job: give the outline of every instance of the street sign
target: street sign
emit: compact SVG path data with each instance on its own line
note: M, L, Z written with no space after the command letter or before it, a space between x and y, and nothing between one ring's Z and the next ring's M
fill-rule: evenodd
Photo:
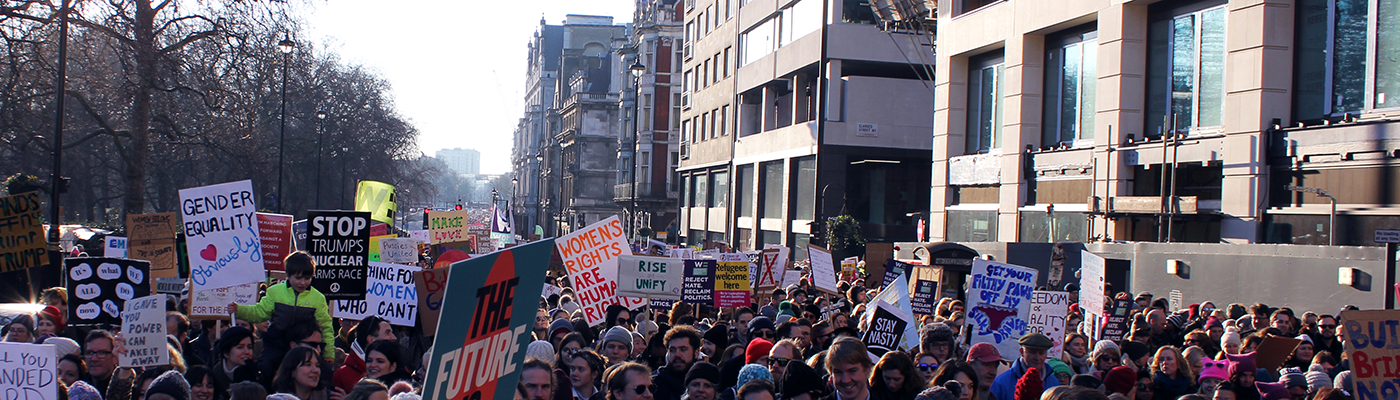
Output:
M1377 243L1400 243L1400 229L1376 229L1374 232L1374 241Z
M1316 194L1320 196L1327 196L1328 192L1323 189L1311 187L1290 185L1285 185L1285 189L1290 191L1312 193Z

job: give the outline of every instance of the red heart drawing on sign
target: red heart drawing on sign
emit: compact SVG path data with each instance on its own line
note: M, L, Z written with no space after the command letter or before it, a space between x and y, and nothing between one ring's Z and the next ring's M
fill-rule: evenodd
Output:
M200 256L204 259L210 261L215 261L217 257L217 250L214 245L210 244L204 249L200 251Z

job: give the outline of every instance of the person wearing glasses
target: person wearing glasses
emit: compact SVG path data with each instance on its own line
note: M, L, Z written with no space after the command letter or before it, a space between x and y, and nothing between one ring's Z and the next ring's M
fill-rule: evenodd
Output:
M1326 351L1332 354L1344 354L1344 350L1342 341L1338 339L1337 333L1338 327L1337 320L1334 316L1328 315L1323 315L1318 318L1317 331L1313 337L1314 349L1318 351Z
M119 364L119 355L114 353L115 338L111 333L105 330L98 329L88 333L85 342L86 346L83 354L91 377L90 384L101 393L107 393L107 389Z
M617 326L621 326L625 329L631 329L632 325L632 319L631 312L625 306L614 304L608 306L605 313L605 330L610 329Z
M608 390L606 400L651 400L655 398L670 399L680 399L680 393L668 397L656 393L659 389L658 385L653 384L652 374L647 367L637 363L627 362L611 369L606 379ZM668 336L676 330L668 331Z
M30 343L34 343L34 322L33 317L27 314L21 314L8 322L4 328L5 342Z
M915 364L915 368L919 376L926 382L933 381L935 374L940 368L940 364L936 358L931 354L926 352L921 352L914 357Z
M759 316L754 318L747 324L748 330L748 335L745 341L750 341L756 339L763 339L771 341L775 340L774 334L776 329L771 318Z
M766 358L766 366L773 377L782 377L789 362L794 360L801 361L799 347L795 339L790 338L780 340L771 347Z

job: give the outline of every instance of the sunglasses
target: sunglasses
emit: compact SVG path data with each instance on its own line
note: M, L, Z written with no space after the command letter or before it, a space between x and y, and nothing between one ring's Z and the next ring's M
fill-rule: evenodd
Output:
M581 351L581 349L572 349L566 348L562 350L562 353L566 355L571 357L575 355Z
M785 358L769 357L768 364L771 366L775 365L780 366L786 366L792 359Z
M1138 390L1145 390L1150 391L1151 389L1151 385L1142 383L1137 383L1136 386Z
M938 368L938 365L934 364L925 363L921 363L916 365L917 368L925 372L932 371Z
M649 391L654 394L657 392L658 386L654 384L649 385L638 385L632 388L633 392L638 395L641 395Z
M625 318L618 318L616 321L616 325L623 325L630 324L632 320Z
M754 333L754 336L758 338L770 339L773 336L773 332L765 330L761 330L763 331L758 331Z
M1338 326L1333 324L1329 324L1327 325L1319 325L1319 328L1324 329L1334 329Z

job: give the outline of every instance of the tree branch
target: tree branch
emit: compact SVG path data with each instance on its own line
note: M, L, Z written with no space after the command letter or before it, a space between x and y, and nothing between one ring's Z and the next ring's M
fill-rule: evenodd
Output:
M177 42L158 51L159 54L164 55L179 49L195 41L213 36L219 33L217 26L215 29L203 31L189 35Z

